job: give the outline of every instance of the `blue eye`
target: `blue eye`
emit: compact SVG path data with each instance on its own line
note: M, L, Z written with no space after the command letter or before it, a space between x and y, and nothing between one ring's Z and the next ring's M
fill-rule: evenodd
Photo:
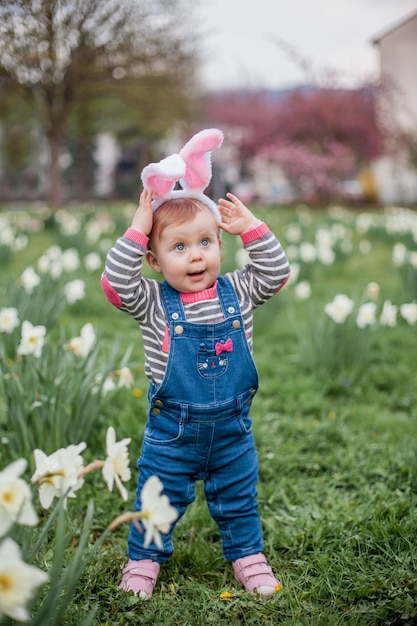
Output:
M209 244L210 243L208 239L206 238L201 241L201 245L204 247L207 247Z
M175 250L179 251L183 251L185 249L185 245L183 243L179 243L175 245Z

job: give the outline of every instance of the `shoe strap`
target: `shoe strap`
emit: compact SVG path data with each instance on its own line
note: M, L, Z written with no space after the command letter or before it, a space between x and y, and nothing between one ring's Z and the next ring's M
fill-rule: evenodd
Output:
M160 567L159 563L155 562L148 562L144 560L131 563L126 566L123 571L124 574L137 575L153 579L157 578L159 571Z

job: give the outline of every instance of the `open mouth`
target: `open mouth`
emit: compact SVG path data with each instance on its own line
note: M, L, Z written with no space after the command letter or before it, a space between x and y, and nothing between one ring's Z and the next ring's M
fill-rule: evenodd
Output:
M204 272L204 270L197 272L192 272L188 274L189 277L193 279L197 279L203 276Z

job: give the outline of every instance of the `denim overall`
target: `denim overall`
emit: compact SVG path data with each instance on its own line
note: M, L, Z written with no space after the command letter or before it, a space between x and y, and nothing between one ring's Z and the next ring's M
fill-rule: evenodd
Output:
M163 302L170 333L170 346L165 376L159 388L151 382L148 396L150 408L138 465L140 471L135 506L136 511L140 509L140 493L145 481L155 473L164 484L164 491L181 518L187 507L195 498L195 480L202 480L209 511L219 527L225 559L234 560L260 552L263 548L261 527L256 499L258 474L258 464L249 415L251 401L258 388L257 371L247 343L243 320L235 291L227 278L219 277L217 289L225 321L209 324L187 323L179 293L165 282L161 285ZM129 557L134 560L151 559L160 563L167 561L173 552L172 532L162 536L164 550L160 550L153 543L145 550L143 546L144 535L132 523L129 536Z

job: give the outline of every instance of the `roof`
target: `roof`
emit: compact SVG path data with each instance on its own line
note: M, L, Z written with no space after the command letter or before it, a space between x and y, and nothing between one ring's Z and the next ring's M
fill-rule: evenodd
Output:
M380 41L397 30L401 28L406 24L416 18L417 18L417 11L413 11L411 14L403 18L393 26L389 28L383 32L379 35L372 38L373 45L378 45Z

